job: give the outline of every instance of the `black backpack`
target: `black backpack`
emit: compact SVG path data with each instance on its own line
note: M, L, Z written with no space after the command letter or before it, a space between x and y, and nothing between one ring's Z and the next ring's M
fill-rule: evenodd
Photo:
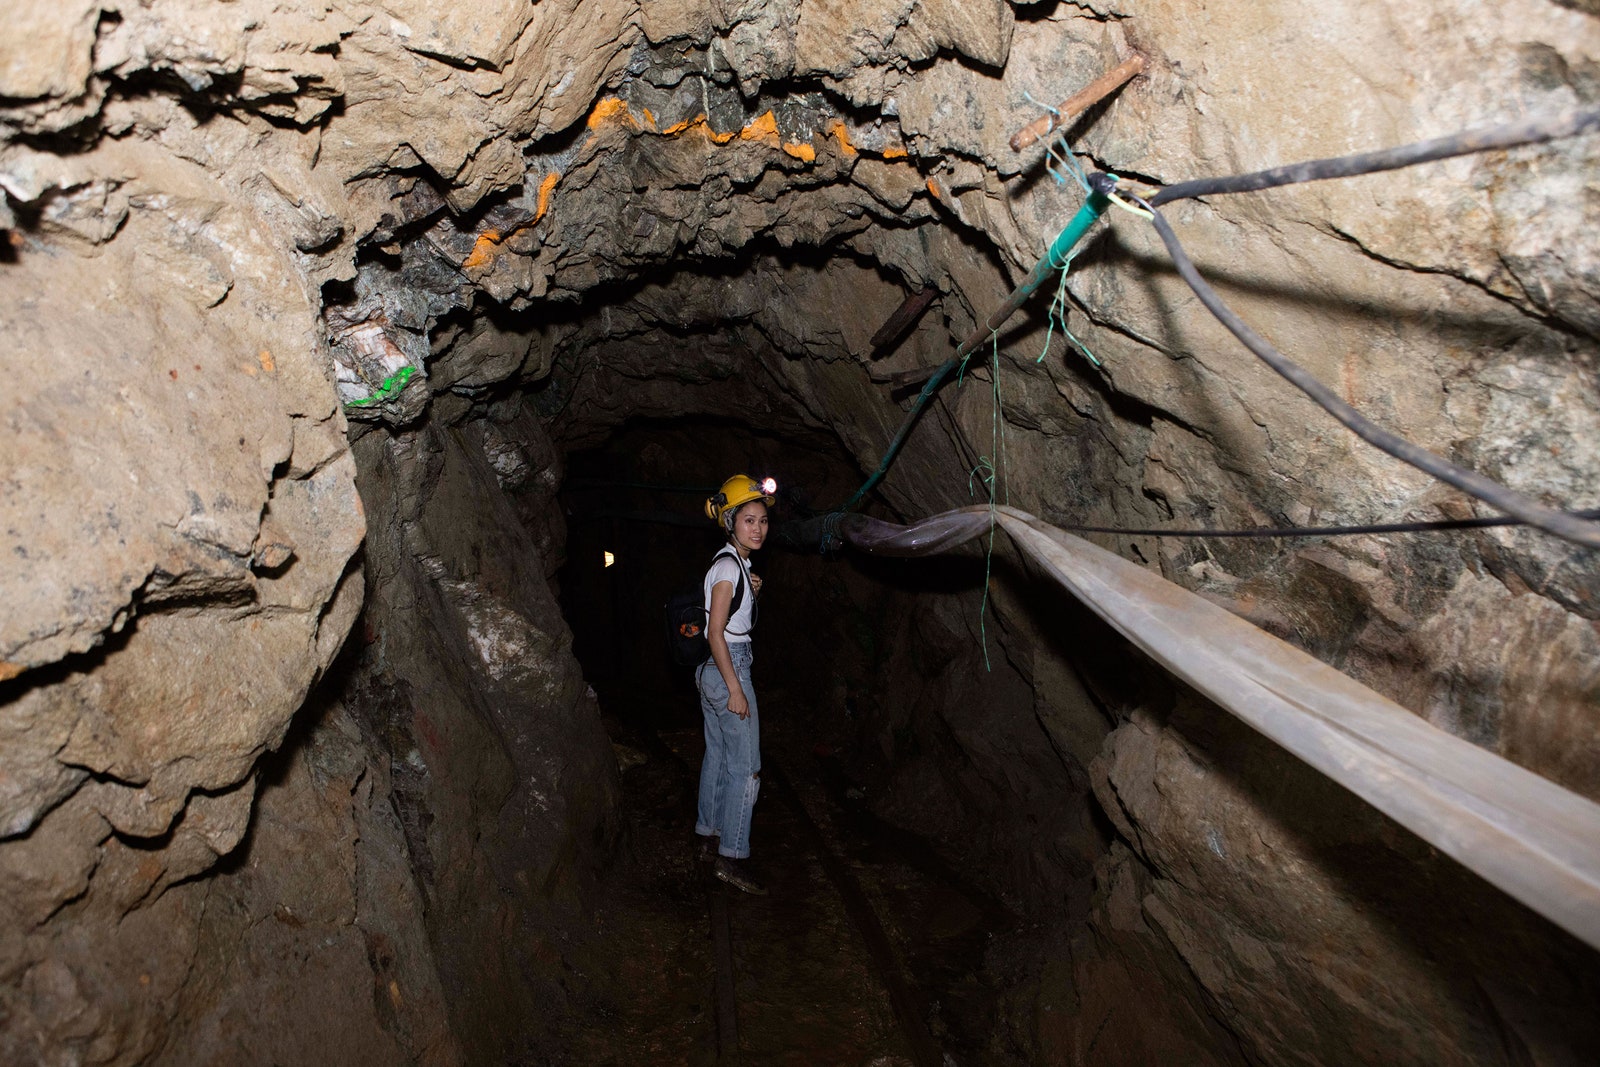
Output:
M666 600L667 636L669 650L674 662L684 666L697 667L710 657L710 646L705 634L708 618L703 599L703 582L701 588L674 594ZM740 577L736 584L729 612L730 620L741 607L745 588L744 565L740 562ZM712 561L723 554L720 550Z

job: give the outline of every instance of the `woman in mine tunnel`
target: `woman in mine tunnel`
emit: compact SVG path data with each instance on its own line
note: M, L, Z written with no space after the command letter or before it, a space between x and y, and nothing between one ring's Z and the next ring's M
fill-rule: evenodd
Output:
M749 554L762 546L768 531L768 509L776 487L770 478L761 483L741 474L728 479L706 505L706 514L723 528L728 543L716 553L702 583L707 622L706 633L711 655L695 672L704 721L706 751L701 771L696 828L702 859L714 862L715 876L744 892L764 895L765 891L747 869L752 811L760 788L759 724L756 698L751 680L752 647L750 635L757 618L757 598L763 580L749 570Z

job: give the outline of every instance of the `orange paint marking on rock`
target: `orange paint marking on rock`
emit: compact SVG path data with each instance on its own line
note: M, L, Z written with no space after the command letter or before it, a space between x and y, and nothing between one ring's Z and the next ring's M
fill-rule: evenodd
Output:
M739 136L742 140L757 140L770 143L775 147L779 146L778 130L774 111L769 111L753 120L740 131Z
M258 361L262 370L266 373L270 374L275 373L275 361L270 351L266 349L261 349L258 354Z
M847 157L857 156L858 151L850 140L847 129L843 121L836 120L833 124L830 131L837 141L842 154Z
M909 152L903 147L890 147L885 149L882 154L882 158L886 160L906 158Z
M736 132L718 133L711 129L707 115L701 113L693 118L681 121L659 132L664 135L677 136L694 131L698 131L715 144L721 145L729 142L736 136Z
M551 193L561 177L560 172L550 172L541 182L538 193L536 212L533 222L536 223L542 219L547 212Z
M926 187L929 193L937 200L942 199L936 183L933 178L926 179Z
M806 162L815 162L817 148L811 143L782 141L775 114L770 110L755 118L737 132L718 133L713 130L705 112L663 128L658 128L656 116L648 109L641 109L643 123L633 117L626 101L618 97L609 97L597 103L587 118L587 127L593 130L614 119L625 121L634 128L669 136L678 136L697 130L713 143L720 145L727 144L736 136L742 140L759 141ZM847 157L859 154L843 121L836 120L828 131L838 142L841 154ZM550 175L541 187L541 199L536 221L543 216L545 208L544 197L547 186L553 186L556 176ZM901 148L885 151L884 158L906 157L907 152ZM485 251L480 237L480 246L474 250L473 258Z
M23 673L26 668L20 664L4 661L0 661L0 681L7 681Z
M477 238L473 250L462 263L462 268L466 270L476 269L487 265L495 258L496 248L502 238L499 231L491 228L487 230Z
M601 100L595 106L588 117L586 124L588 129L595 129L613 119L618 117L632 125L637 125L632 118L626 101L618 97L610 97Z

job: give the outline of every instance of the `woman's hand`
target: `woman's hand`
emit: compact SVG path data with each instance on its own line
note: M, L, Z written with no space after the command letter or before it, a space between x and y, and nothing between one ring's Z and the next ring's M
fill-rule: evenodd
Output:
M729 618L733 586L730 581L719 581L713 586L708 621L707 638L714 664L721 675L728 690L727 710L741 719L749 718L748 700L744 693L732 660L726 640L725 629Z
M750 583L753 593L758 596L762 588L763 580L758 574L750 573Z

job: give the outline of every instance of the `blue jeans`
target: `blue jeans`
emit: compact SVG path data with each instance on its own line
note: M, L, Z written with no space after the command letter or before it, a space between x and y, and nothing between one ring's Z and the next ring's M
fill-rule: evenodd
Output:
M696 672L704 722L705 752L700 779L696 833L703 836L720 835L720 855L740 860L750 855L749 839L752 813L760 785L759 729L757 704L750 674L753 653L749 642L728 644L733 666L748 703L749 716L742 719L727 710L729 691L715 662L709 658Z

